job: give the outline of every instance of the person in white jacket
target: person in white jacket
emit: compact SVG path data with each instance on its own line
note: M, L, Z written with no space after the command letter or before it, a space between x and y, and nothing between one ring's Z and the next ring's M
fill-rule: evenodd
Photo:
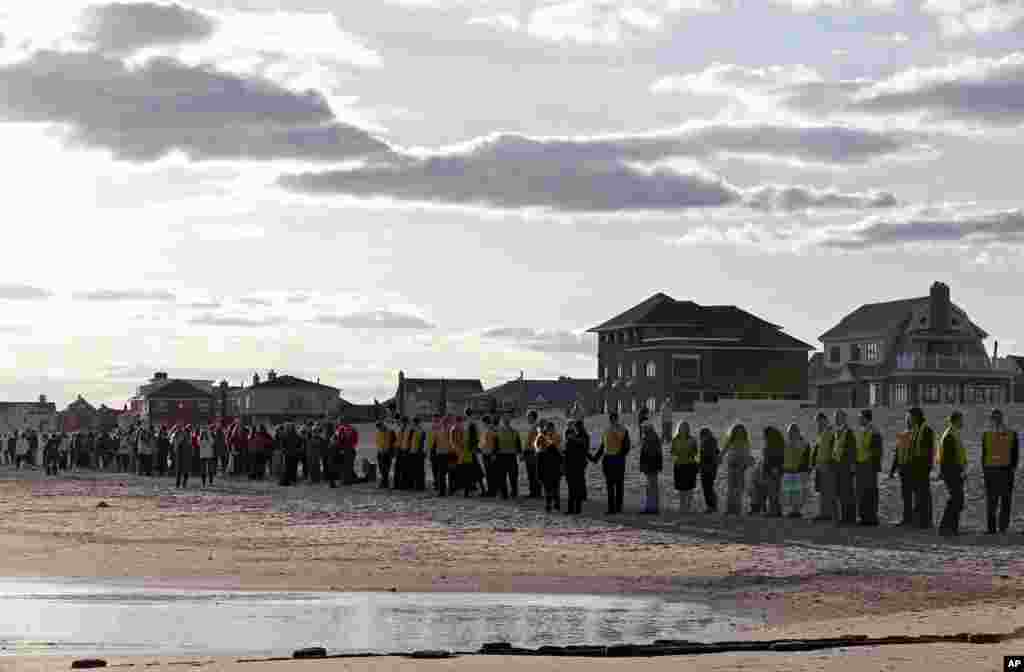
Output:
M216 462L213 437L208 428L204 428L200 434L199 442L200 452L202 485L206 486L208 481L211 486L214 480L214 476L216 469Z

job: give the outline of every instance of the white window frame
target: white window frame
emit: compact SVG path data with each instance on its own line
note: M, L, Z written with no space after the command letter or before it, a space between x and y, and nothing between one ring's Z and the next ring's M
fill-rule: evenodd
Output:
M623 363L619 362L617 366L617 378L619 379L623 378Z
M657 375L657 368L656 364L654 360L648 360L645 366L645 373L648 378L655 378Z
M905 405L909 403L909 395L910 389L908 384L904 383L898 383L893 385L892 386L891 394L892 396L892 404L903 404Z
M631 365L631 377L633 378L637 378L638 376L638 363L635 359Z
M649 397L646 402L646 408L652 415L657 412L657 399L654 397Z
M939 384L931 383L921 384L921 402L929 404L937 404L942 402L942 389Z
M676 378L674 364L670 372L673 380L680 380L685 382L700 381L702 374L702 366L703 364L701 355L687 354L673 354L671 357L672 361L679 360L696 360L697 364L697 372L695 377L691 378Z
M882 401L882 395L883 387L881 383L869 383L868 389L869 395L869 406L875 407L881 405Z
M880 344L876 342L862 344L862 351L864 355L864 360L870 362L875 362L880 360L880 355L881 349Z

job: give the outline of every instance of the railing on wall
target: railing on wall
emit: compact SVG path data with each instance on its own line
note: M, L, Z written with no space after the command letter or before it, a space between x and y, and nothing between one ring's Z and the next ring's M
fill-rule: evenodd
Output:
M1004 360L993 360L987 357L977 356L950 356L916 353L897 353L896 362L897 369L906 370L961 371L995 371L1013 373L1015 368L1012 362Z

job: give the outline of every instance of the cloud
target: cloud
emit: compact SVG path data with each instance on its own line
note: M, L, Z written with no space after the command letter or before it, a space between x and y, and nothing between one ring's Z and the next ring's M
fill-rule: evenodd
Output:
M268 307L272 305L272 301L268 299L249 297L238 299L238 303L249 306L260 307Z
M481 335L483 340L512 344L525 349L547 353L571 353L593 355L596 351L596 343L591 335L562 330L547 331L528 328L507 327L486 330Z
M1024 52L1017 52L998 58L970 58L948 67L914 68L900 73L864 89L853 96L850 108L875 114L922 113L936 119L981 122L999 126L1014 126L1024 122Z
M997 243L1024 245L1024 209L966 213L959 213L954 210L935 213L924 212L899 218L869 218L853 227L830 230L821 242L821 246L846 250L864 250L872 248L897 247L909 244L946 243L990 244Z
M316 323L327 326L335 326L358 329L434 329L435 325L417 316L383 310L357 312L341 316L321 315L315 319Z
M144 47L179 44L202 41L210 37L216 28L215 22L205 14L176 4L164 5L147 2L134 3L115 3L91 7L85 12L83 29L76 37L102 51L117 54L128 54Z
M724 155L781 157L820 163L858 163L907 150L910 141L883 133L841 126L717 125L686 128L673 133L582 139L539 139L513 134L492 135L443 152L422 156L398 155L391 161L379 161L352 169L285 175L278 182L288 190L318 195L343 194L358 197L388 197L402 201L473 205L510 209L533 208L583 212L674 210L739 204L744 193L720 178L698 168L680 169L652 164L678 157L705 158Z
M225 327L259 328L277 326L283 324L283 320L278 317L256 318L241 316L208 314L210 313L189 319L188 323L192 325L202 326Z
M1024 6L1016 0L925 0L921 7L922 11L935 17L945 35L949 37L960 37L972 34L983 34L1013 30L1024 25Z
M176 296L167 290L96 290L89 292L80 292L73 295L76 300L100 302L134 301L145 302L175 302Z
M652 93L690 93L700 95L717 95L740 96L751 93L765 95L779 92L796 85L823 81L821 75L814 69L801 64L768 66L757 68L716 62L701 71L664 77L656 81L651 87Z
M37 300L50 298L53 294L48 290L27 285L15 284L0 284L0 300Z
M308 303L311 299L310 295L306 294L292 294L287 297L286 301L290 304L297 304Z
M102 54L40 51L23 61L0 67L0 121L49 122L68 125L71 143L110 150L116 158L139 162L154 161L178 149L193 160L234 159L258 160L293 159L336 161L388 150L386 145L359 128L336 122L327 101L316 92L295 93L263 78L230 75L207 66L188 66L169 58L153 58L134 68Z
M214 301L210 302L204 302L200 301L198 302L193 302L185 304L184 303L184 307L194 309L200 309L213 310L221 308L222 304L219 302Z
M482 25L503 31L517 31L520 27L520 20L511 14L497 14L493 15L475 17L469 20L466 24L473 25Z
M790 212L811 209L846 209L863 210L896 207L899 203L892 193L880 191L857 193L846 193L833 189L818 189L814 187L767 185L750 189L746 195L746 204L751 208L758 210Z

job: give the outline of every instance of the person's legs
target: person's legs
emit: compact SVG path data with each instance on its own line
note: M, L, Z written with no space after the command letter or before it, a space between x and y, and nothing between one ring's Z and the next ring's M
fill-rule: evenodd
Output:
M1011 515L1011 510L1013 498L1014 475L1011 470L1007 469L1006 473L1004 486L1000 496L1000 506L998 522L999 522L999 532L1006 532L1009 526Z

